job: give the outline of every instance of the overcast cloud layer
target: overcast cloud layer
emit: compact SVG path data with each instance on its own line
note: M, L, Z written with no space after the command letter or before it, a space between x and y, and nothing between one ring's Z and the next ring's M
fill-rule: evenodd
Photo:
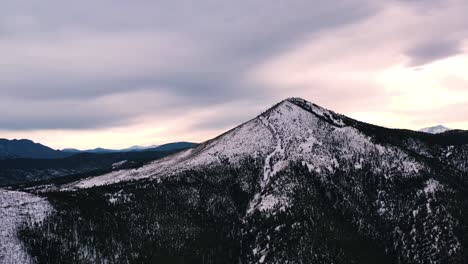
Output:
M254 0L228 1L207 0L193 1L114 1L6 0L0 10L0 110L3 114L0 120L0 137L15 138L29 138L56 147L121 147L137 144L149 145L179 140L203 141L250 118L286 97L299 96L334 110L365 121L381 125L414 129L436 124L468 129L468 74L468 20L465 13L468 8L468 2L463 0L429 1L379 1L351 0L329 1L293 0L281 1Z

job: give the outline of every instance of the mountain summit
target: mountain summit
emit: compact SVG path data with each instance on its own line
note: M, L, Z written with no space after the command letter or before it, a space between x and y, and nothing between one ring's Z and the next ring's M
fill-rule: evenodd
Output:
M135 169L118 169L102 175L70 178L24 187L22 191L39 193L48 200L42 200L41 208L52 208L41 223L18 224L22 241L32 258L48 263L307 263L356 263L363 264L386 263L467 263L468 229L468 132L458 131L433 135L407 130L389 129L357 121L299 98L291 98L280 102L258 116L219 136L194 147L152 162ZM8 200L31 199L27 194L7 193Z

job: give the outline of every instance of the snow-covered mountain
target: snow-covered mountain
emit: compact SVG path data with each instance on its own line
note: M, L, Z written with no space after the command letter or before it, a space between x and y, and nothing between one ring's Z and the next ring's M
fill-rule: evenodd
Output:
M307 165L310 169L318 172L325 171L332 172L343 164L340 160L352 162L351 166L358 167L363 166L363 160L352 160L357 156L378 155L386 159L384 165L399 170L405 175L417 172L421 166L418 162L397 148L374 144L371 139L353 127L346 124L350 119L298 98L290 98L280 103L259 116L216 138L208 141L195 148L187 150L138 169L128 171L124 170L74 183L70 186L81 188L147 178L155 178L172 175L186 170L221 165L225 160L235 164L247 157L261 158L265 163L262 185L268 185L269 177L288 166L291 161L300 161Z
M451 130L453 130L442 125L436 125L438 126L429 127L421 129L419 131L432 134L438 134L446 132Z
M20 233L27 252L40 263L370 263L467 263L468 241L468 132L462 131L432 135L406 130L387 129L357 121L298 98L290 98L279 103L253 119L217 137L192 148L150 163L136 169L123 169L97 176L53 182L21 189L47 198L54 212L41 223L21 225Z

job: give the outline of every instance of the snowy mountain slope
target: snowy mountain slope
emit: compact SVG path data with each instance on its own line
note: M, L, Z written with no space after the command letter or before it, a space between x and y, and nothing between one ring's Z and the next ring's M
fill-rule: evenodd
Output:
M446 132L452 130L452 129L446 127L441 125L436 125L438 126L429 127L421 129L419 131L432 134L438 134Z
M25 264L34 263L22 244L17 235L20 226L25 223L33 224L36 223L38 224L51 212L52 208L45 198L38 197L28 193L4 190L0 189L0 263L9 264L23 263Z
M214 139L201 144L197 147L163 159L136 170L124 170L74 183L68 187L84 188L121 182L161 176L166 176L190 169L222 164L224 160L234 164L247 156L259 157L265 160L263 184L267 184L269 177L285 167L292 161L300 160L306 162L311 170L324 170L331 171L340 166L338 159L354 159L357 155L364 156L372 154L390 158L386 161L385 166L401 169L404 176L418 171L421 165L397 148L387 147L372 143L370 139L352 127L345 126L343 119L337 114L297 98L292 98L282 102L254 119ZM359 166L360 161L356 160L355 166Z

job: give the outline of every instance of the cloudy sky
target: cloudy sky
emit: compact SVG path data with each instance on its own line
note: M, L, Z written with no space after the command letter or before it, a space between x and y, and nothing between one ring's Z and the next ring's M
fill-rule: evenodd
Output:
M5 0L0 5L0 138L29 138L56 148L70 147L81 148L101 147L116 148L139 144L148 145L181 140L201 142L251 118L280 100L289 97L301 97L325 107L361 120L390 127L415 129L437 124L468 130L468 20L466 16L468 0L347 0L327 1L295 0L242 0L236 1L194 0L88 0L74 1L52 0Z

